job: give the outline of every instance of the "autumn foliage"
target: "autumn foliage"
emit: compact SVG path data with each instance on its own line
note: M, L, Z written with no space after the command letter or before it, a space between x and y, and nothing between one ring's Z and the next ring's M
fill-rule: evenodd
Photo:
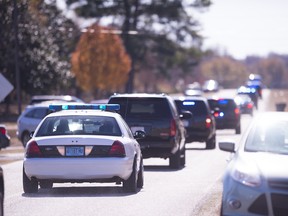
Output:
M95 24L87 29L86 33L83 33L71 58L72 72L76 77L77 83L84 91L92 91L94 90L107 91L111 92L120 89L126 83L131 66L131 61L123 45L119 34L115 34L113 30Z

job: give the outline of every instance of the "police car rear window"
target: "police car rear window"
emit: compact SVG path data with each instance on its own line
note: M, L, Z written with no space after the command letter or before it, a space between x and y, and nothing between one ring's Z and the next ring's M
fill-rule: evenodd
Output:
M122 134L118 124L115 118L106 116L57 116L53 117L49 117L44 121L35 137L47 136L70 135L100 135L117 136L121 136Z

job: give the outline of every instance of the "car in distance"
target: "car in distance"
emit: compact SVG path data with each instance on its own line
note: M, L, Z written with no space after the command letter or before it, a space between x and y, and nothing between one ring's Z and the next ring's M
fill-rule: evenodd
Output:
M182 120L186 129L187 135L186 139L186 143L195 142L195 141L200 142L206 142L206 149L214 149L216 142L216 124L215 119L211 112L208 102L206 98L196 96L198 97L178 97L174 98L179 114L184 111L188 111L192 113L192 118Z
M266 215L283 216L288 214L288 192L287 188L288 182L288 174L287 170L288 158L288 114L284 112L273 112L269 113L263 113L259 114L252 120L252 124L244 134L236 149L236 142L226 141L219 142L219 149L233 153L225 172L223 179L223 189L221 209L221 215Z
M0 149L8 147L10 144L10 136L8 135L8 131L5 125L4 124L0 124Z
M195 82L192 83L187 85L184 91L184 95L189 96L202 96L203 94L202 88L200 84L201 83Z
M208 102L210 107L211 108L216 121L216 129L235 129L235 134L240 134L241 132L241 115L239 107L238 107L233 98L208 98Z
M115 182L122 185L125 192L134 192L143 187L144 178L143 161L140 146L136 139L144 137L146 133L137 130L133 134L122 117L112 110L119 109L119 105L88 105L49 105L50 109L56 111L46 116L40 123L31 139L26 145L23 166L23 189L25 193L36 193L40 184L40 188L52 188L54 183L74 182L78 183L87 182Z
M181 119L188 118L192 115L188 113L179 114L172 98L165 94L131 93L133 94L115 94L110 97L108 103L116 104L120 104L120 113L131 129L132 131L139 130L144 130L147 136L139 141L144 159L145 158L157 157L166 159L169 158L169 166L174 169L178 169L185 164L185 149L186 131Z
M18 138L22 143L24 147L25 147L27 143L30 139L30 135L32 131L33 132L41 121L49 112L49 104L51 103L40 103L38 104L32 105L28 105L18 118L17 121L17 131L16 133Z
M248 95L243 94L240 94L236 95L234 99L237 105L239 106L241 114L249 114L249 115L253 116L254 108L254 104L252 100Z
M219 83L215 80L206 80L202 86L202 90L205 92L215 92L219 91Z
M254 105L257 110L258 108L258 103L259 95L257 89L256 89L253 87L244 86L240 86L237 90L237 95L248 95L251 99L252 100Z
M85 103L82 100L74 96L68 95L35 95L33 96L32 96L30 101L30 105L38 103L41 103L47 101L57 101L68 102Z
M61 104L64 102L62 101L42 101L44 102L34 104L32 105L28 105L18 118L17 121L17 129L16 133L18 138L22 143L24 147L25 147L27 143L31 138L31 132L35 131L36 128L43 118L50 113L49 109L49 105L53 103L54 104ZM83 104L81 103L71 102L67 102L67 104Z

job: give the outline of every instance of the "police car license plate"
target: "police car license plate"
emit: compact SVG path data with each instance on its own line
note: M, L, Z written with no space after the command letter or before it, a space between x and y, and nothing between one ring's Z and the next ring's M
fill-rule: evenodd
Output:
M66 147L65 150L65 155L68 156L84 156L84 147Z

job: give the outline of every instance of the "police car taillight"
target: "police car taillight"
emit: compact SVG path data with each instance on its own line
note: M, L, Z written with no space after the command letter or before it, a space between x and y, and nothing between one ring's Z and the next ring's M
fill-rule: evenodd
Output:
M40 149L37 143L35 142L37 141L30 141L27 145L26 154L26 158L31 158L42 157L42 154Z
M116 111L120 109L120 105L118 104L61 104L63 105L57 104L53 104L49 105L49 110L53 111L70 110L95 110L112 111Z
M117 140L112 144L112 145L109 152L109 156L116 157L125 157L126 155L125 149L123 143Z

